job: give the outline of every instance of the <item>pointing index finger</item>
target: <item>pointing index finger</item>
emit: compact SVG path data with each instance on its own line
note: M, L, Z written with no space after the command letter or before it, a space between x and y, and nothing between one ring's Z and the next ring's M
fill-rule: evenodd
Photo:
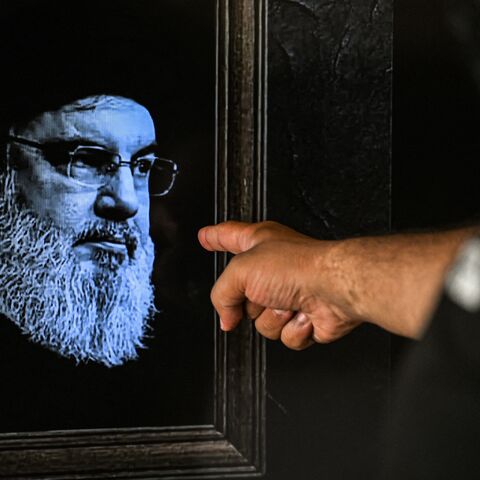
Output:
M235 254L242 253L263 242L270 240L290 238L294 237L297 238L302 236L289 228L275 222L267 221L254 223L250 223L233 221L228 221L219 224L202 228L198 233L198 238L202 246L209 251L226 251Z
M200 243L206 250L228 252L235 254L241 253L250 247L246 233L250 229L252 224L243 222L228 221L221 224L204 227L198 232L198 238Z

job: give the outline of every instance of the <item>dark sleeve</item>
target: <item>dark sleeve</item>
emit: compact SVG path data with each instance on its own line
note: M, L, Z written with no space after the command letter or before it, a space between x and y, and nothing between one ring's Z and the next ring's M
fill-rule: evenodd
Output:
M480 239L474 238L465 245L446 279L443 293L425 336L410 351L394 390L391 420L387 434L388 451L385 457L384 479L459 479L480 478Z

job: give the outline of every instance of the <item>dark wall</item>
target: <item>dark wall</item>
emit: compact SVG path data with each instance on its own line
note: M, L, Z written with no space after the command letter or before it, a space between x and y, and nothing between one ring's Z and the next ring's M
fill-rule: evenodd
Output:
M336 238L367 233L388 232L390 227L390 127L392 12L392 1L334 2L323 0L270 0L269 11L268 218L283 222L305 233L321 238ZM390 376L390 336L380 330L364 326L342 340L329 345L317 345L303 352L292 352L279 343L269 342L267 349L268 394L267 407L267 479L349 479L372 478L380 460L382 423L387 411Z
M480 192L478 185L480 166L478 159L478 126L480 118L480 93L471 73L465 48L459 44L452 28L451 5L457 8L474 3L469 0L448 1L428 0L396 0L395 5L394 75L393 170L393 225L396 230L438 227L453 225L479 216Z
M468 0L395 0L393 57L394 68L392 151L392 230L400 231L442 229L477 221L480 217L480 192L478 180L480 174L478 125L480 121L480 91L472 73L472 60L469 49L474 48L473 56L478 60L478 45L466 45L459 41L458 29L462 28L460 20L475 25L470 10L475 2ZM412 342L398 337L392 337L392 364L399 367Z
M342 2L270 0L269 163L269 218L280 220L301 231L325 239L389 230L398 231L437 229L478 220L480 202L478 149L479 145L480 93L471 73L471 61L451 26L459 26L459 19L450 15L470 1L395 0L395 22L392 26L392 2ZM291 352L277 343L268 344L268 479L372 478L382 456L382 422L388 415L389 392L412 342L365 327L333 345L313 347L303 353ZM393 89L389 73L393 54ZM394 105L390 110L390 94Z
M271 0L270 4L269 23L270 34L269 45L269 215L317 236L332 238L367 232L388 230L390 214L390 128L392 1L365 2L314 0Z

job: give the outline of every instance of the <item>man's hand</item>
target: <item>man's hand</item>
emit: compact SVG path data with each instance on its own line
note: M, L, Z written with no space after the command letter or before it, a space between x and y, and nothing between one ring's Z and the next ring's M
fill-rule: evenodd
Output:
M356 238L339 241L323 241L313 239L274 222L253 223L227 222L214 226L205 227L199 231L199 242L209 251L227 251L235 255L213 288L211 297L213 304L220 316L222 328L227 331L235 328L245 314L255 321L256 329L267 338L280 340L291 349L303 349L315 342L326 343L343 336L363 321L372 323L394 333L415 338L421 337L440 293L444 275L462 242L477 231L476 227L425 234L392 235Z
M212 302L220 317L222 329L228 331L233 329L245 315L254 320L256 329L268 339L279 339L290 348L298 350L303 349L315 342L324 343L333 341L349 332L361 322L346 296L337 291L334 284L343 291L346 285L339 285L335 278L338 273L330 263L330 252L336 243L315 240L274 222L251 224L236 222L227 222L222 224L201 229L198 236L203 247L211 251L226 251L236 254L216 283L212 291Z

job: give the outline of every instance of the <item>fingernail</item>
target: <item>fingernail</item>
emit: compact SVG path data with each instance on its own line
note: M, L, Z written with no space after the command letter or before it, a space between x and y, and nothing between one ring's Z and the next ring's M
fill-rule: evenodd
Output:
M273 311L275 314L280 316L283 315L288 312L287 310L277 309L273 309Z
M220 320L220 326L221 330L225 331L226 329L225 330L225 325L222 319L220 317L219 322Z
M302 327L306 325L308 322L307 316L304 313L300 312L299 312L293 319L298 327Z

